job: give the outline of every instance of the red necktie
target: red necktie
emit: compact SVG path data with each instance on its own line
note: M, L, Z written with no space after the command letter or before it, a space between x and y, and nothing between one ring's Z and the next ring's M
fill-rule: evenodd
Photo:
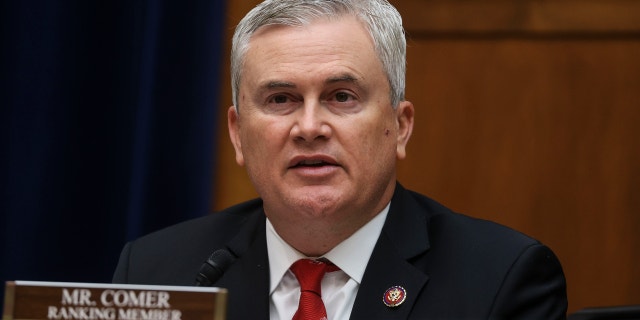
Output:
M300 285L301 289L300 299L298 309L291 320L326 320L327 316L325 307L321 297L321 282L325 273L340 270L336 265L319 261L307 259L302 259L295 262L290 269L296 277Z

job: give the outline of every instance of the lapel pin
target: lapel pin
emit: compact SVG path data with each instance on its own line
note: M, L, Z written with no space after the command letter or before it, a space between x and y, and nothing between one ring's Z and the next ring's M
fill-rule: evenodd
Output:
M391 308L400 306L405 300L406 298L406 291L403 287L399 286L393 286L385 291L383 298L383 301L386 306Z

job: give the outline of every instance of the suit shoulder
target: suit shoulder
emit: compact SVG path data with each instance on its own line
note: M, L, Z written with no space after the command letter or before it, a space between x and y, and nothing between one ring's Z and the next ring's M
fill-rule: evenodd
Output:
M262 202L259 198L241 203L218 212L211 213L204 216L192 219L178 223L145 235L134 241L138 243L151 242L155 244L166 242L173 242L180 238L184 241L200 241L204 238L214 238L219 235L226 239L229 234L239 229L250 216L257 214L262 211Z
M541 243L539 241L525 234L510 227L491 221L474 217L461 213L455 212L434 200L428 197L412 191L408 191L409 195L417 202L423 212L427 215L430 238L441 239L450 243L467 242L472 243L476 246L482 245L496 249L501 247L517 249Z
M203 261L214 251L221 248L252 221L258 220L262 210L262 201L258 199L243 203L215 213L176 224L141 237L129 243L124 247L113 281L131 283L177 285L192 285L195 275Z

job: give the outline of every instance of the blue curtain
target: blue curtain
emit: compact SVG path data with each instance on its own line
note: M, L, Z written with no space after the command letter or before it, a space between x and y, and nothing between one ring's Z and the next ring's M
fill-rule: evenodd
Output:
M114 1L33 1L11 0L0 3L0 281L17 280L109 282L121 249L126 241L185 219L206 214L210 211L214 162L216 111L224 41L224 2L213 0L191 1L136 0Z

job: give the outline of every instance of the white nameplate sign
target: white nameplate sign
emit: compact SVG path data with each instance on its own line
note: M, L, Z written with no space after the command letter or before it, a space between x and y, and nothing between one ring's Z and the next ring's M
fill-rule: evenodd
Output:
M30 320L51 319L74 320L131 320L135 319L152 320L224 320L226 316L227 290L213 287L195 287L85 283L18 281L7 281L5 288L5 296L3 320Z

